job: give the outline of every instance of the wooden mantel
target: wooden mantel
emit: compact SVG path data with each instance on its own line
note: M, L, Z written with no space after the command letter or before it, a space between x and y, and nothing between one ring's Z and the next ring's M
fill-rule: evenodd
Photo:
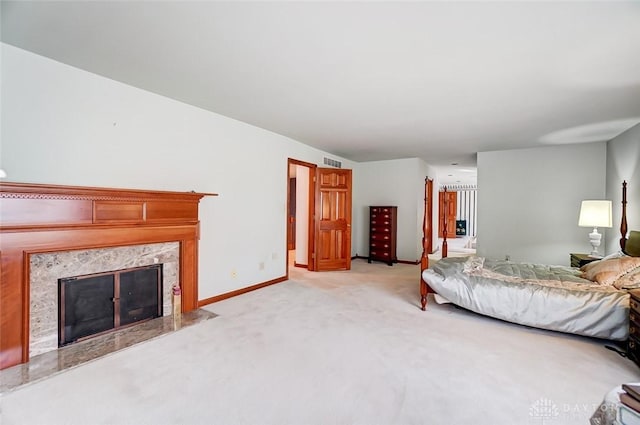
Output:
M198 207L201 197L217 195L208 193L156 191L1 182L0 190L0 370L29 360L29 310L30 254L168 242L180 242L179 279L182 290L182 307L184 312L196 309L198 301L198 250L199 228Z

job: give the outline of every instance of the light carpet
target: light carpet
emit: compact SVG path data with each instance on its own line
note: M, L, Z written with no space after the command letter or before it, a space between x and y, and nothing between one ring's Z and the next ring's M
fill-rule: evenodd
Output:
M0 423L5 424L513 424L585 424L607 391L621 383L640 380L640 371L634 363L605 348L603 341L528 328L482 317L449 305L436 305L431 298L426 313L418 309L418 266L399 264L392 266L355 259L351 272L311 273L291 267L291 280L208 306L220 317L127 349L2 395Z

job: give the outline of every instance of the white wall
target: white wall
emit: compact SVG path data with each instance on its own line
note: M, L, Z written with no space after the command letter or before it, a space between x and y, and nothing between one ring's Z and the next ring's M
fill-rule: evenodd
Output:
M577 227L580 202L585 199L605 199L606 143L590 143L517 150L486 152L478 153L478 228L477 251L478 255L494 258L504 258L507 254L515 261L527 261L536 263L569 265L571 252L589 252L588 234L590 229ZM600 252L604 252L606 247L601 245ZM608 232L598 229L604 234L606 239Z
M424 179L432 170L423 160L416 158L407 159L365 162L357 164L357 182L354 186L354 223L358 223L357 238L353 239L358 255L367 257L369 253L369 231L368 227L369 217L369 205L389 205L398 207L397 248L398 260L413 261L419 260L422 250L421 245L424 202Z
M619 249L620 234L619 230L621 217L622 200L621 187L622 181L626 180L628 184L627 189L627 216L628 230L635 230L640 231L640 123L607 143L607 177L606 195L613 203L613 217L614 229L606 235L607 249L608 253L614 252Z
M219 197L205 197L200 206L201 229L199 281L199 298L203 299L284 276L286 272L286 199L288 179L287 157L321 165L325 153L280 135L53 61L2 43L2 79L1 166L8 174L7 181L220 193ZM354 162L339 158L345 168L354 168ZM232 270L237 270L237 277L232 277ZM261 262L265 265L264 270L258 269Z
M295 262L301 265L308 265L308 255L309 251L308 247L309 237L308 239L309 223L309 168L305 166L296 165L296 239Z

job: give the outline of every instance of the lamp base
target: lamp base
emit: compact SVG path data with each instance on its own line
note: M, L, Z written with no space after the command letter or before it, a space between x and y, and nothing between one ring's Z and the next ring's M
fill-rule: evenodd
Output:
M598 251L598 247L600 246L601 240L602 235L598 233L597 229L595 226L593 230L589 235L589 237L590 243L593 249L589 255L589 257L594 258L602 258Z

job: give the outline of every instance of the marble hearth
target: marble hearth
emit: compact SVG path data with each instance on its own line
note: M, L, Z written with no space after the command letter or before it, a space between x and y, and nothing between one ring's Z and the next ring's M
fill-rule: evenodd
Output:
M165 316L141 323L131 327L121 329L81 341L31 358L29 362L0 370L0 396L23 386L37 382L57 374L122 350L143 342L149 341L214 318L216 314L203 309L198 309L183 314L181 317Z
M178 283L180 246L178 242L169 242L97 249L92 249L33 254L30 257L30 262L29 355L31 357L58 349L58 279L69 277L118 270L161 263L163 267L162 293L163 297L162 316L168 316L172 314L171 295L171 288Z

